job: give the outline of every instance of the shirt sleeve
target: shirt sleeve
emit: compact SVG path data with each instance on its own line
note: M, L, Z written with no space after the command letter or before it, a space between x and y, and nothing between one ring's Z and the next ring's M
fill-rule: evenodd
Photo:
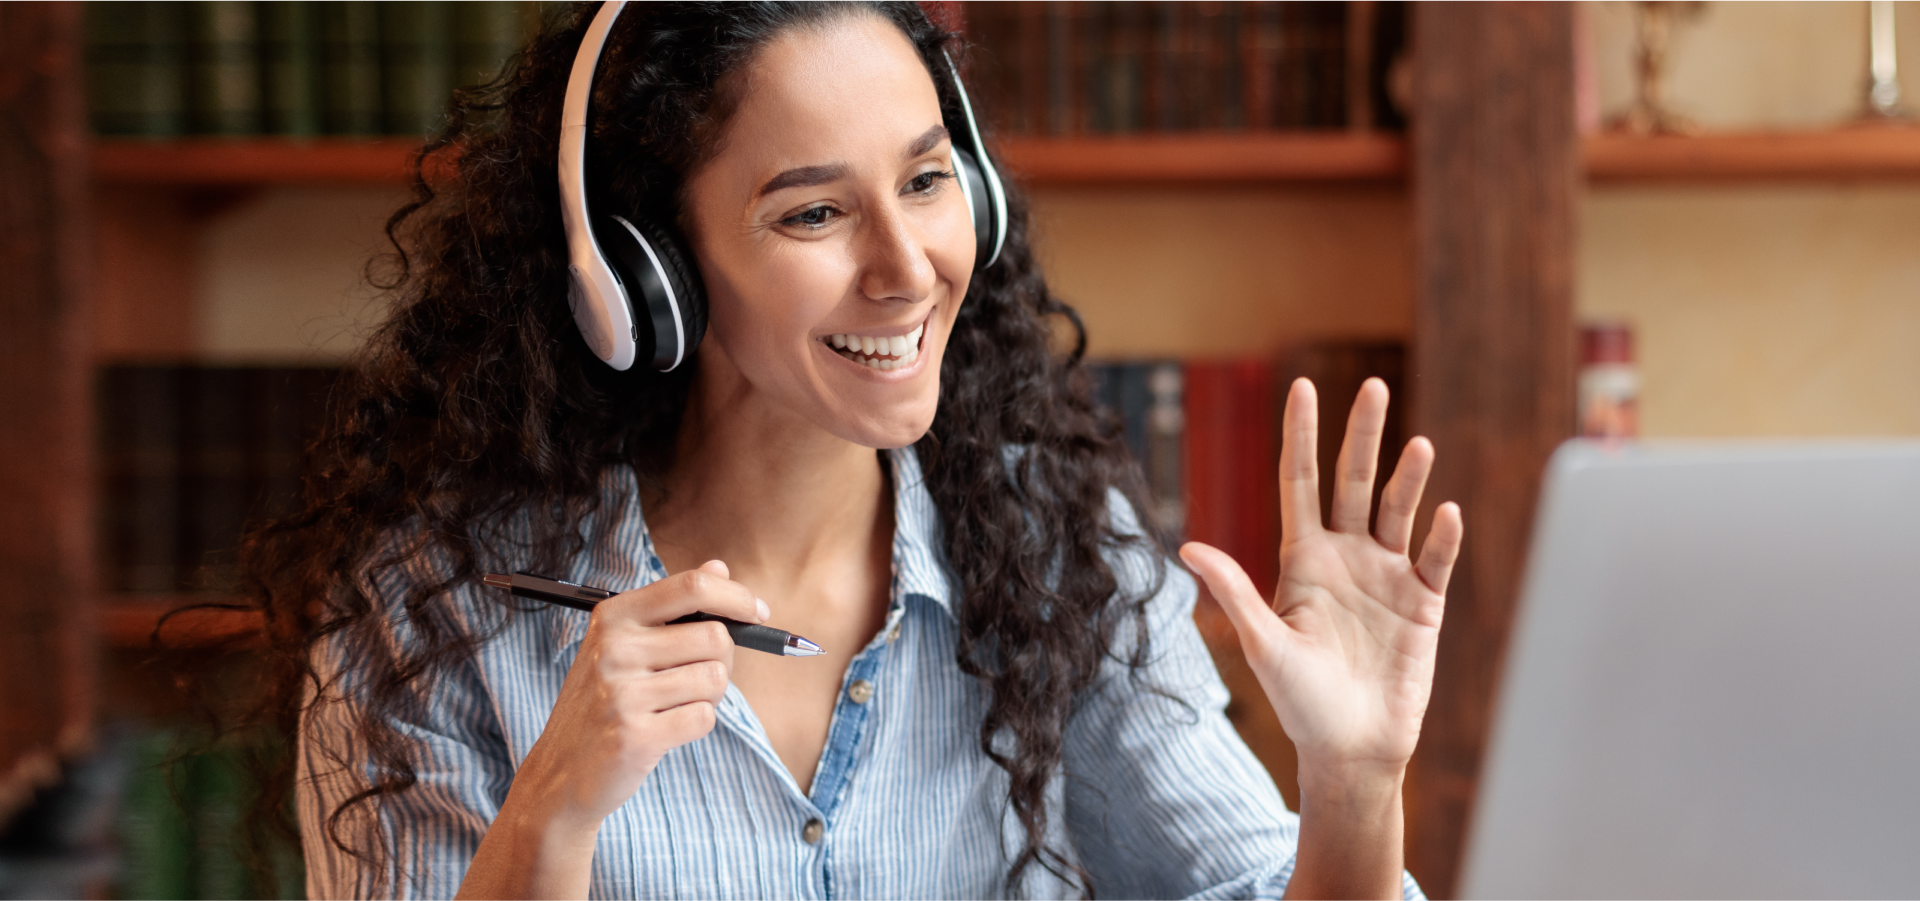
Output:
M505 798L514 770L485 690L472 661L434 676L410 716L390 718L414 765L418 782L401 793L355 805L337 824L339 835L355 848L372 850L371 860L349 854L330 839L328 819L350 797L369 786L373 767L358 719L366 704L353 680L361 670L347 662L355 657L343 641L333 640L315 647L313 663L327 691L307 709L299 736L296 792L309 898L453 898L477 847Z
M1287 809L1272 779L1241 739L1224 713L1229 696L1192 619L1198 588L1183 567L1168 564L1164 585L1145 607L1151 657L1138 673L1112 659L1072 720L1066 734L1065 802L1067 826L1082 865L1090 874L1097 897L1280 898L1294 868L1300 818ZM1114 560L1122 583L1147 577L1145 554L1126 554ZM1425 897L1409 874L1402 874L1403 895L1409 900ZM1116 645L1124 652L1131 640L1125 635Z

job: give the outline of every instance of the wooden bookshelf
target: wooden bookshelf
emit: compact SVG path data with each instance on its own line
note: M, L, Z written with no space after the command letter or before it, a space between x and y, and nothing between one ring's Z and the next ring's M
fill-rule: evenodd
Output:
M236 596L192 594L113 594L100 599L101 631L109 646L122 649L144 650L152 648L152 635L161 618L170 610L201 603L238 604L242 599ZM200 610L179 615L168 621L161 638L166 648L191 647L226 641L259 632L263 620L255 612L232 610Z
M1376 182L1405 179L1409 147L1401 134L1324 132L1010 138L1001 142L1002 164L1031 185L1195 184L1241 182ZM1920 128L1864 127L1815 132L1718 134L1694 136L1593 135L1584 140L1583 155L1587 178L1594 183L1920 178ZM103 139L95 142L91 168L97 181L124 185L227 188L315 184L399 184L418 143L407 139L294 141L268 138L247 140L184 140L167 142Z
M1328 131L1324 132L1212 133L1050 138L1011 137L1000 142L1001 163L1031 185L1243 182L1334 182L1399 180L1407 170L1407 145L1399 134Z
M1900 179L1920 177L1920 127L1865 126L1817 132L1760 133L1641 137L1621 135L1595 135L1584 140L1584 164L1589 180L1598 183L1701 181Z

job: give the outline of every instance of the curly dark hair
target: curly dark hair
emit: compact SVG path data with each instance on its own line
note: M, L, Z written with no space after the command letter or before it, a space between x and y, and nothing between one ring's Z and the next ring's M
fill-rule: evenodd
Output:
M395 248L377 285L389 293L393 310L334 396L334 422L313 448L303 511L253 531L241 550L248 597L267 617L269 677L251 720L297 736L311 693L326 691L311 656L321 641L354 662L358 734L377 776L326 817L328 841L385 873L386 852L364 814L417 782L410 742L392 724L418 710L437 675L461 664L520 612L505 598L478 629L449 603L448 588L477 579L480 562L511 557L538 571L558 571L586 546L580 524L593 510L602 471L629 465L652 487L668 468L695 371L617 373L597 360L576 331L567 302L567 262L558 200L556 139L569 70L597 3L553 9L541 33L492 84L458 92L447 124L414 160L413 197L387 224ZM957 666L991 692L978 745L1010 778L1008 803L1027 833L1005 879L1010 894L1034 864L1092 894L1091 880L1066 850L1047 846L1046 788L1063 767L1063 731L1105 659L1122 660L1137 675L1148 651L1144 605L1165 575L1165 548L1156 531L1121 532L1108 501L1116 489L1143 518L1149 509L1112 417L1095 410L1079 318L1047 289L1029 245L1028 210L1018 190L1009 184L1010 227L999 263L973 277L943 361L937 418L915 445L943 527L944 550L959 581ZM652 3L632 5L610 32L591 102L596 113L588 143L589 188L602 209L644 210L657 221L680 222L687 175L709 158L732 105L723 80L781 32L853 14L876 15L897 26L918 50L948 111L959 103L941 54L965 49L913 2L882 3ZM403 598L372 598L355 575L403 565L433 574ZM1159 565L1154 585L1121 585L1108 556L1122 548L1144 548ZM293 760L285 754L257 809L286 829ZM535 521L532 548L489 547L487 525L517 513ZM403 648L391 640L395 617L405 615L413 639ZM1057 349L1056 325L1075 337L1070 350Z

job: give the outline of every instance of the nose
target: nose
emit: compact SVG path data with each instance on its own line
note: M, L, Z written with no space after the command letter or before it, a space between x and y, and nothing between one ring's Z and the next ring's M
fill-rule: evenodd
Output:
M926 301L933 295L937 274L928 255L925 239L895 204L880 204L881 209L866 219L859 241L860 271L858 283L863 295L876 300L896 300L914 303Z

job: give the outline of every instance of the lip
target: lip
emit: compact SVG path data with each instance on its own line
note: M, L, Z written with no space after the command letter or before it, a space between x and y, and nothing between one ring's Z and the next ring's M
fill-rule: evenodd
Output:
M925 350L927 334L923 330L918 352L910 366L886 371L873 369L842 356L828 343L827 336L820 336L813 339L816 348L836 363L860 376L882 382L904 381L913 378L924 368L928 355ZM863 333L875 338L892 337L909 334L916 328L928 325L938 307L936 305L920 322L883 330L876 333Z

